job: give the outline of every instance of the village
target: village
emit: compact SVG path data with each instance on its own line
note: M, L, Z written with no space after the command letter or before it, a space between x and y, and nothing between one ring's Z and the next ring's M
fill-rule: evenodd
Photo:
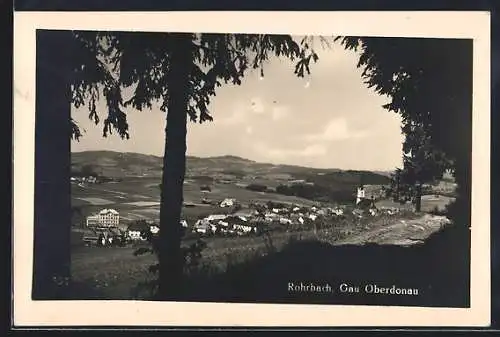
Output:
M367 195L364 186L359 186L353 203L334 206L318 203L314 206L307 206L273 201L244 203L232 198L223 199L217 203L217 207L220 211L204 216L199 216L197 220L191 223L184 219L181 220L179 225L183 228L185 233L202 237L211 237L215 236L224 237L254 235L261 235L266 232L273 231L288 231L288 232L317 229L340 218L351 217L357 218L374 217L380 214L395 215L400 209L396 207L377 207L375 195ZM148 234L159 235L160 228L157 220L143 219L129 222L125 229L118 210L109 208L103 208L96 214L87 216L85 225L86 231L82 239L86 245L108 246L125 245L131 243L136 243L147 240Z

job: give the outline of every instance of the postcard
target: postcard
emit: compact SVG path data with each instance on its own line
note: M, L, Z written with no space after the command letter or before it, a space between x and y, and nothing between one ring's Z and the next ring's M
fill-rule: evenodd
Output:
M20 12L14 13L14 130L13 317L15 326L232 327L354 327L368 326L475 327L490 325L489 179L490 171L490 19L489 12L263 12Z

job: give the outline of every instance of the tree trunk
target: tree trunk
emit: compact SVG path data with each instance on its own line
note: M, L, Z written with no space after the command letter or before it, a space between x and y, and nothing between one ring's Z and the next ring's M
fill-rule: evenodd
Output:
M399 202L400 200L400 176L399 172L397 172L396 183L396 192L394 200L395 202Z
M71 164L70 149L70 133L71 95L69 80L70 73L67 67L69 59L69 50L72 40L71 32L37 31L36 113L35 111L35 173L33 283L32 296L33 300L47 300L62 299L67 296L67 283L70 275L71 203L70 170Z
M420 184L417 184L416 189L415 204L415 208L416 212L421 212L421 206L422 188L422 184L418 183Z
M471 224L471 215L472 151L472 134L473 104L472 100L473 96L473 89L472 66L473 60L472 41L467 40L462 42L462 49L460 55L461 62L457 67L457 69L461 66L460 72L463 72L460 77L457 85L460 90L457 94L452 107L455 113L452 126L456 136L449 140L449 148L455 160L455 172L454 176L457 184L457 193L456 206L452 216L455 223L462 225L468 233L468 228Z
M172 50L170 56L170 64L167 71L168 91L168 104L165 151L163 161L163 170L161 196L159 260L160 264L159 277L159 300L174 300L181 290L184 260L182 255L181 246L182 233L180 224L183 199L183 186L186 163L186 151L188 92L189 74L192 57L190 50L191 38L185 34L174 34L172 38Z

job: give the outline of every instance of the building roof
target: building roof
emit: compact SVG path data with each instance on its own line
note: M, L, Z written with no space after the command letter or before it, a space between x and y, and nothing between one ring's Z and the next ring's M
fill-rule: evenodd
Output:
M211 215L210 215L206 217L205 218L205 219L210 221L211 220L222 220L228 217L227 215L221 214L213 214Z
M102 215L110 213L116 215L120 214L115 210L113 209L104 209L102 210L98 213Z

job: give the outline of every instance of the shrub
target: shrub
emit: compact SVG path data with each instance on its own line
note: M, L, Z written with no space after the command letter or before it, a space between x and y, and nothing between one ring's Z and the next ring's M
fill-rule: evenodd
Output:
M350 202L354 199L350 187L340 188L336 187L336 188L320 185L314 184L295 184L293 185L279 185L276 189L276 193L289 196L294 196L303 198L313 200L324 202L334 201L339 202Z
M268 190L267 186L259 184L250 184L246 186L246 189L253 191L260 192L266 192Z
M207 185L202 185L201 187L200 185L200 190L203 191L211 192L211 187Z
M185 275L193 271L199 266L202 256L202 252L207 246L205 241L203 241L199 235L196 241L188 246L181 247L183 259L184 271ZM146 291L148 295L152 298L156 297L158 288L158 282L159 262L149 266L148 270L152 275L152 279L138 284L134 290L135 294L141 291ZM158 258L160 241L158 235L154 235L149 229L143 232L144 237L148 240L149 245L140 247L134 251L134 255L155 254Z

